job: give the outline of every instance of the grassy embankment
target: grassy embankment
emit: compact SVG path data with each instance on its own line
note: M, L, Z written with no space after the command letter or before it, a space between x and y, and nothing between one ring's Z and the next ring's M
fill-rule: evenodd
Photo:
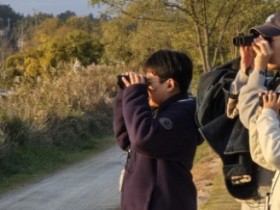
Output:
M83 70L75 74L72 72L70 66L67 74L67 69L63 69L66 73L62 76L45 80L35 83L20 83L12 87L11 94L6 97L0 99L0 193L3 193L21 184L42 176L47 172L51 172L60 168L65 165L75 162L104 149L113 142L111 122L112 120L112 103L111 99L115 93L115 77L116 73L114 68L94 66Z

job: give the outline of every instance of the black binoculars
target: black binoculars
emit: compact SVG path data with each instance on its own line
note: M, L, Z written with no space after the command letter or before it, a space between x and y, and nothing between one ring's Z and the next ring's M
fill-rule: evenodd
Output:
M259 34L248 34L250 35L239 34L239 35L233 38L233 44L238 47L241 46L251 46L251 45L253 41L258 35ZM270 44L272 39L269 37L264 37L264 39L266 39Z
M123 76L124 78L125 76L126 80L130 81L130 79L128 75L124 75L120 74L121 75L117 75L117 85L121 88L123 89L125 86L124 82L122 80Z

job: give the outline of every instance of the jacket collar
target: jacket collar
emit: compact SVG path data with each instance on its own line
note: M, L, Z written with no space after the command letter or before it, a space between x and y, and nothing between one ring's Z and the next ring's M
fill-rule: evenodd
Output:
M177 94L171 97L162 103L158 108L154 108L153 111L154 118L156 116L158 112L162 111L164 109L170 104L183 99L187 99L188 97L188 93L182 94L183 93L178 93L180 94Z

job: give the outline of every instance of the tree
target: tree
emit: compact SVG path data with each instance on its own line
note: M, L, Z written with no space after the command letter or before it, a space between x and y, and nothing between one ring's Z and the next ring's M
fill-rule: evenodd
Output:
M35 81L38 76L43 79L48 77L53 74L58 75L63 73L64 69L55 69L61 63L74 63L75 59L78 58L83 66L87 66L93 63L98 63L103 53L103 47L99 40L99 36L95 34L93 28L94 22L90 22L87 17L82 18L70 17L65 22L57 18L49 18L42 22L37 27L33 27L33 36L28 40L26 40L25 45L18 53L8 58L7 63L7 69L9 77L21 76L33 79L28 81Z
M0 18L3 22L4 20L4 25L1 25L3 26L1 27L6 26L9 24L13 25L14 24L19 20L23 18L23 16L17 13L8 5L1 5L0 3ZM10 23L7 22L11 21L10 22Z
M63 21L65 21L69 18L74 16L75 18L76 14L76 13L68 10L64 12L59 14L59 15L56 16Z
M250 26L263 22L266 16L280 9L279 1L275 0L233 0L229 1L225 0L132 0L128 1L122 0L91 0L91 4L105 4L109 6L109 13L111 17L118 18L126 16L136 20L142 24L155 25L163 33L169 33L169 41L172 48L184 46L184 50L188 51L192 54L194 58L198 57L200 58L195 60L198 65L201 65L204 71L208 71L219 62L223 59L230 59L229 56L236 55L236 49L232 48L232 37L241 32L247 32ZM144 30L139 25L132 33L142 32L136 29ZM141 44L145 43L145 38L143 37ZM126 37L131 39L131 33ZM147 32L142 31L145 35ZM134 50L130 53L134 54ZM158 34L153 35L158 37Z
M102 55L103 49L102 45L97 40L93 40L90 35L86 33L83 31L72 31L74 32L68 34L65 39L65 47L64 45L65 51L65 55L67 55L69 61L73 61L76 58L78 58L83 66L87 66L93 63L98 63Z
M0 54L0 68L1 70L4 65L4 61L9 55L13 53L16 47L15 45L16 41L16 38L13 33L14 27L18 21L22 19L23 17L17 13L8 5L0 5L0 47L1 45Z

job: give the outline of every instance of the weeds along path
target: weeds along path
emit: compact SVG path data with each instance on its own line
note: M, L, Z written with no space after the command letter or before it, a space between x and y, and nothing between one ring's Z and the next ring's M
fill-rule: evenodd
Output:
M99 155L87 160L81 162L60 172L54 174L37 182L16 191L0 197L0 209L3 210L82 210L115 210L119 205L120 195L118 191L118 179L121 168L122 152L117 146L113 146Z

